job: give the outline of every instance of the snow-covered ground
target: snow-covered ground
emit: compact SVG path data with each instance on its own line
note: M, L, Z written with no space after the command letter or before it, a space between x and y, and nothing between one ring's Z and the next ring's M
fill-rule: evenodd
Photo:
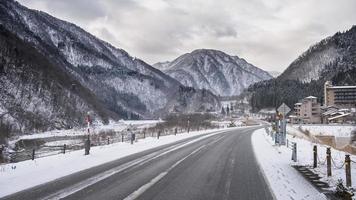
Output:
M92 130L95 134L101 131L107 131L111 130L116 131L121 131L126 129L127 127L132 126L138 128L147 128L155 125L160 122L163 122L160 120L121 120L117 122L111 122L107 125L95 125L91 127L91 132ZM14 143L19 140L24 139L22 140L29 139L36 139L43 138L58 137L73 136L77 136L86 135L87 133L86 128L78 129L80 128L72 128L74 129L62 130L53 130L45 132L29 134L30 135L24 135L14 139L10 141L10 144Z
M277 200L284 200L288 199L301 200L326 200L326 196L320 193L293 168L290 166L295 163L291 163L291 150L283 147L274 146L272 141L266 133L264 129L259 129L253 133L252 138L252 142L256 158L261 168L262 172L267 180Z
M342 137L350 137L353 130L356 130L356 126L354 125L344 125L323 124L319 125L294 125L295 128L298 128L300 126L303 131L308 131L313 135L329 136Z
M198 131L175 135L163 136L158 140L155 138L148 138L140 140L133 145L126 143L115 143L110 145L95 147L91 147L90 155L84 156L84 150L75 151L65 154L60 154L52 156L40 158L33 161L29 160L17 163L0 165L0 197L8 195L43 183L86 169L108 162L142 151L177 141L198 135L205 134L205 133L218 134L230 129L239 129L237 128L231 128L227 129ZM203 136L192 141L198 141L208 136Z
M243 126L242 119L242 118L240 119L234 119L228 120L216 121L212 121L212 124L217 125L217 126L226 128L227 127L232 123L236 126Z
M289 197L296 199L324 199L323 195L319 195L317 190L312 187L295 169L290 166L295 165L300 165L311 166L313 162L313 146L317 144L318 152L319 164L317 168L311 170L322 177L321 181L327 182L334 189L338 179L343 179L345 184L345 168L343 165L345 157L347 153L333 149L331 149L333 162L332 163L332 176L328 178L326 174L326 166L325 162L326 154L326 148L327 146L314 143L310 141L290 135L287 135L287 139L292 142L297 142L297 157L298 161L296 162L291 161L291 150L285 146L275 146L270 136L267 135L264 129L260 129L253 134L252 139L256 156L272 188L276 195L277 199L290 199ZM356 164L351 162L352 187L356 189ZM350 156L352 161L356 161L356 156Z
M321 180L329 183L329 185L334 187L336 184L338 179L342 179L345 184L345 167L344 165L345 155L350 155L351 161L356 161L356 156L352 155L348 153L331 148L332 166L332 176L328 178L326 174L326 166L325 162L326 158L326 148L329 146L319 144L304 140L305 139L294 138L288 135L287 137L289 140L297 143L298 165L304 165L311 166L313 162L313 146L317 144L318 152L318 158L319 162L318 167L312 170L321 176L322 178ZM353 188L356 188L356 163L351 163L352 185ZM284 147L280 147L285 149L291 151ZM343 166L342 168L339 167Z
M47 142L43 145L48 146L63 146L64 144L68 145L72 145L79 144L83 143L83 140L77 139L75 140L61 140L57 141Z

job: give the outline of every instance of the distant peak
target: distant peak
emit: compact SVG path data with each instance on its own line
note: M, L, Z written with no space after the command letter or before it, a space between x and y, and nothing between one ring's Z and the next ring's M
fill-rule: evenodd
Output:
M227 54L219 50L211 49L197 49L193 51L192 50L191 54Z

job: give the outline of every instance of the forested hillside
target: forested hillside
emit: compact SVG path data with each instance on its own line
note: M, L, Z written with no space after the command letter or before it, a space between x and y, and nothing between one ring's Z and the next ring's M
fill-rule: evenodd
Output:
M307 96L312 95L318 97L319 102L323 102L323 89L325 81L331 80L334 85L356 85L356 26L354 26L349 30L342 33L338 32L333 36L323 40L319 43L311 47L297 59L277 78L260 82L250 86L244 95L250 95L250 103L254 111L257 111L263 108L269 108L278 106L283 102L284 102L291 107L299 100ZM336 54L330 54L330 49L338 53Z

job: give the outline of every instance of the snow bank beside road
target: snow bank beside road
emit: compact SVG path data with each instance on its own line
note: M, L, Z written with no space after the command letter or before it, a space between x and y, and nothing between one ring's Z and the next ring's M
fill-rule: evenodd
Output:
M291 150L284 147L280 147L274 146L271 140L267 135L264 129L259 129L253 133L252 138L252 143L256 158L265 177L270 186L274 193L277 200L284 200L288 199L301 200L326 200L326 196L320 193L308 182L293 168L291 166Z
M230 129L217 130L197 131L175 135L163 136L158 140L155 138L147 138L139 141L133 145L126 143L117 143L104 146L92 147L89 156L84 156L84 150L76 151L65 154L61 154L37 159L33 161L31 160L21 162L12 164L0 165L0 197L1 197L41 184L45 183L70 174L108 162L136 153L156 147L171 143L188 138L206 133L217 134L230 130L237 129L239 128L228 128ZM16 170L11 168L16 167Z

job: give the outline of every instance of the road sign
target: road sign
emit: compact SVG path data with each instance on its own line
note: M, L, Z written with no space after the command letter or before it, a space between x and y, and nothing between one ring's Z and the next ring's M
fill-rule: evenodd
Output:
M278 110L278 112L282 113L283 117L285 117L285 115L289 113L291 110L284 102L277 110Z

